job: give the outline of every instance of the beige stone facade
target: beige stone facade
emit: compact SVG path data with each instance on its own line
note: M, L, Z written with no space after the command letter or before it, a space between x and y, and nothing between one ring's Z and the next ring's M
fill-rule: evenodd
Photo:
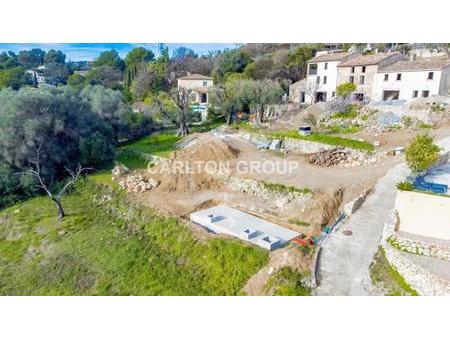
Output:
M192 90L192 103L195 104L194 111L200 114L202 122L207 119L207 115L209 99L209 92L212 88L214 84L213 82L213 78L211 77L198 74L193 74L178 78L177 83L179 89L181 87Z
M193 100L196 103L203 104L207 104L209 100L208 99L208 92L214 85L212 77L205 76L198 74L192 74L178 79L178 87L181 87L192 90L194 95Z
M407 59L407 57L399 53L380 53L372 55L362 55L358 57L342 63L338 67L338 74L337 85L350 82L357 85L354 95L355 99L372 99L375 95L374 89L376 82L376 74L383 68L397 61Z

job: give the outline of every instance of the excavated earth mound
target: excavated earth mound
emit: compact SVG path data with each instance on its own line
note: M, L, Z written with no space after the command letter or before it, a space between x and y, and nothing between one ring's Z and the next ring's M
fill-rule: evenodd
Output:
M198 138L193 144L186 148L175 151L171 156L167 162L157 165L151 170L157 174L151 175L161 183L158 188L162 191L171 192L175 191L184 192L193 192L205 189L211 189L220 187L223 184L218 180L212 177L209 172L222 169L227 167L227 161L236 158L239 152L221 140L210 136L204 136Z

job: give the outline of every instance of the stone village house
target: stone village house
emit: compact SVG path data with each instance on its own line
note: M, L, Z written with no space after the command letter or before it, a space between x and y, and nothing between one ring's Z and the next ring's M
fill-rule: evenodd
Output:
M213 82L213 78L211 77L198 74L188 74L187 76L181 77L177 79L178 88L182 87L188 89L192 90L192 98L193 108L194 112L200 113L201 119L203 121L205 121L207 117L207 109L209 101L209 92L212 88L214 84Z
M375 91L376 91L375 84L376 75L382 68L390 65L397 61L408 59L408 57L398 52L392 53L379 53L368 55L361 55L343 62L338 65L338 74L337 85L345 83L352 83L356 84L356 89L353 95L353 98L358 101L369 100L373 99Z
M408 100L415 99L419 97L427 97L435 95L448 95L450 86L450 64L449 60L443 59L425 59L413 61L398 61L382 69L376 75L376 84L374 88L373 96L374 100Z
M450 61L446 59L432 58L416 60L408 60L407 56L397 52L380 53L365 55L359 53L325 52L317 55L312 59L308 61L307 77L291 85L289 89L289 98L290 102L302 104L309 104L322 101L330 101L334 99L336 87L341 84L350 82L356 84L356 89L352 96L355 101L371 100L379 101L396 100L410 100L420 97L426 97L434 95L448 95L450 86Z
M337 66L342 62L358 56L360 54L345 52L318 52L316 56L307 62L307 77L291 85L289 89L289 96L290 102L311 104L312 103L332 100L335 96L335 92L337 84L338 70Z

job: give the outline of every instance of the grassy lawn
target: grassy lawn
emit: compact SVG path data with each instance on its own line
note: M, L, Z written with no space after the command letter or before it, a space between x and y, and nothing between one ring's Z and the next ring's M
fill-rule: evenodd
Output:
M67 215L60 224L55 216L55 208L47 197L37 197L0 211L0 295L236 295L251 276L267 263L268 255L266 251L236 240L216 238L201 242L196 239L188 228L176 219L159 216L150 209L141 207L133 203L125 193L104 185L100 186L90 179L79 183L72 194L62 198Z
M345 147L354 149L359 150L372 152L374 150L374 146L368 142L355 140L327 134L313 133L308 136L303 136L299 134L297 130L281 131L272 131L261 129L254 128L249 124L240 124L235 127L236 129L254 133L259 133L269 138L276 139L290 138L315 142L326 144L339 147Z
M224 125L225 121L223 118L218 118L218 119L210 121L204 122L202 124L194 125L190 127L190 132L192 133L196 132L197 133L207 132L214 129Z
M369 270L372 281L376 286L378 286L384 290L388 296L418 296L417 292L413 289L411 287L398 272L393 266L391 266L386 257L384 249L380 246L379 249L375 255L373 261L370 266Z
M340 126L334 125L335 126L330 126L326 128L325 128L327 133L336 134L352 134L360 132L362 129L363 128L357 125L349 125L345 126L345 125Z
M163 133L159 134L155 134L144 137L136 141L128 143L117 148L117 160L122 163L127 167L131 169L141 169L146 168L148 162L145 158L145 155L154 155L162 157L167 157L175 148L175 144L182 138L173 133Z
M292 186L288 186L281 184L268 182L264 181L260 181L261 185L262 184L263 188L271 191L276 192L283 194L296 193L305 194L312 193L310 189L306 188L299 188Z
M165 132L163 133L155 134L144 137L138 140L127 143L117 148L117 160L130 169L142 169L146 168L148 161L146 158L147 155L153 155L161 157L168 157L175 148L176 143L182 139L181 137L177 136L175 132ZM206 122L198 125L190 126L190 133L198 133L207 132L220 126L224 123L221 119L216 121Z
M283 267L269 279L265 287L266 291L276 296L311 296L311 289L303 285L301 281L304 277L300 272L292 270L290 267Z

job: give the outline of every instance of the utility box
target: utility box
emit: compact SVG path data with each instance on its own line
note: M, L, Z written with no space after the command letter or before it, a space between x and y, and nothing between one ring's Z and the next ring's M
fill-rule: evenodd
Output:
M299 134L302 136L307 136L311 135L311 127L309 126L300 126L298 130Z

